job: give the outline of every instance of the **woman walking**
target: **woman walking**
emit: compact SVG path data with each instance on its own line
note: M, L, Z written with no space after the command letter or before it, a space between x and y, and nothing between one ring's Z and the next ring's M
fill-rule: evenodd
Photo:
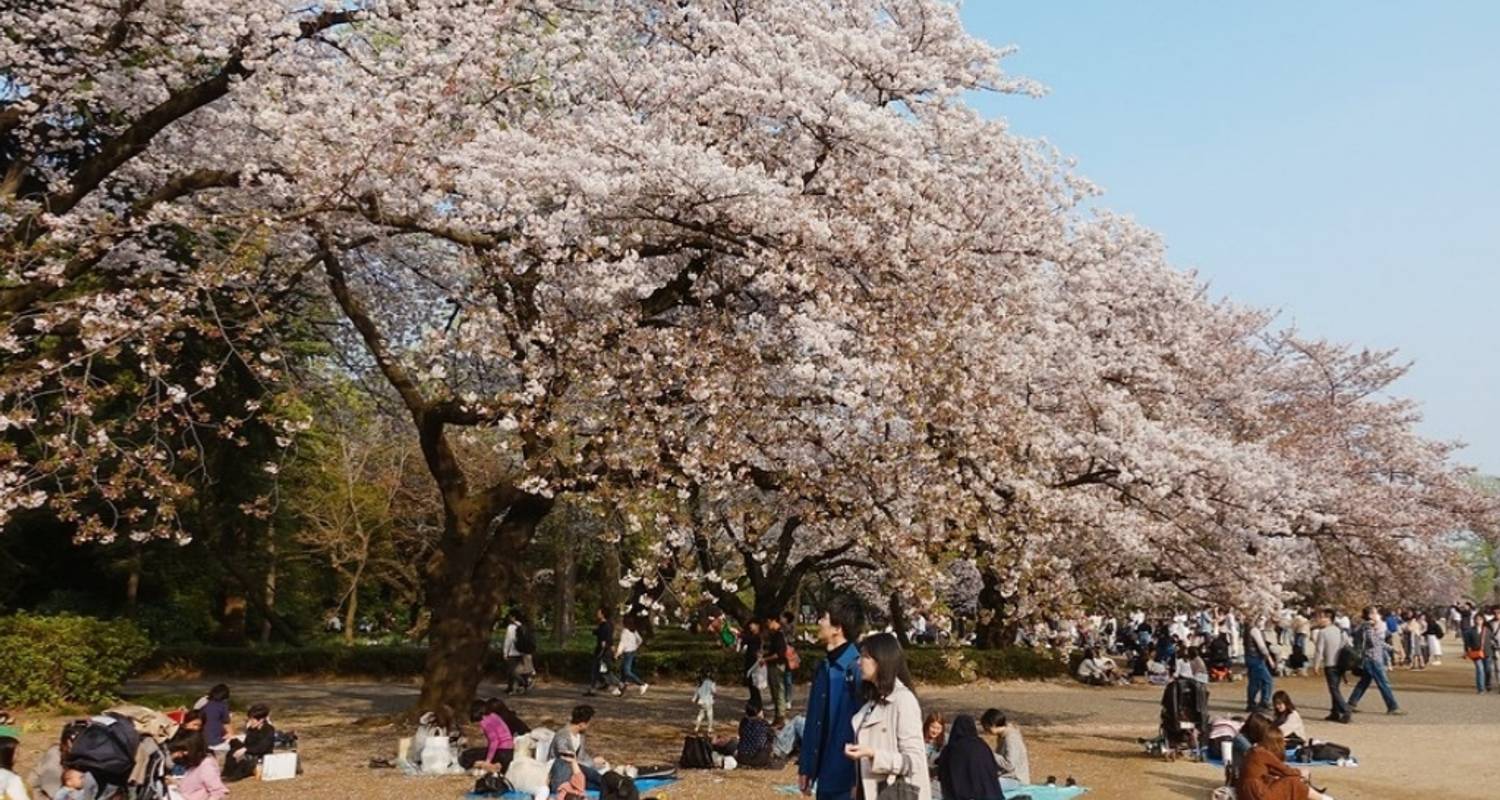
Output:
M915 790L919 800L933 800L923 730L924 722L916 696L910 689L910 677L904 654L895 636L887 632L868 637L860 646L860 669L865 704L855 715L853 723L857 741L845 747L846 757L857 762L862 797L878 798L881 784L903 782Z

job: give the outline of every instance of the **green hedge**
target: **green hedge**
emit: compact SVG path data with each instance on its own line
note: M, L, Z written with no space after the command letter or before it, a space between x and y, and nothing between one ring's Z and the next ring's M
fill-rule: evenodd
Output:
M112 701L114 691L151 652L151 641L133 624L125 620L109 621L68 614L41 616L20 613L0 620L0 703L6 706L53 707L65 704L101 705Z
M327 645L297 648L275 647L238 648L220 647L168 647L157 650L147 665L147 671L174 673L192 672L224 677L357 676L380 679L416 677L422 673L426 649L412 646L357 646ZM957 685L980 679L1045 679L1066 675L1066 664L1038 651L1016 648L992 651L916 648L908 651L913 678L927 685ZM742 681L741 655L705 644L669 641L658 646L648 642L636 670L649 679L694 680L700 671L708 668L719 682L732 686ZM588 652L567 650L539 652L533 659L538 672L552 680L586 681L593 660ZM486 662L486 672L492 676L505 676L507 668L502 657L492 650ZM799 679L808 680L818 659L805 649Z

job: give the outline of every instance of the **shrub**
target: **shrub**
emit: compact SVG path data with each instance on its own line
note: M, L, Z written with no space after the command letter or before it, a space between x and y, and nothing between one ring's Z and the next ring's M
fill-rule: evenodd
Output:
M196 672L223 677L285 677L301 675L353 676L377 678L409 678L421 675L427 650L409 645L348 646L332 644L306 647L171 647L159 649L152 658L149 669L174 672ZM913 678L925 685L957 685L980 679L1047 679L1065 674L1066 665L1044 653L1020 647L989 651L916 647L908 651ZM742 655L699 641L658 641L646 645L636 670L649 680L668 679L691 681L705 668L724 686L743 683ZM592 653L575 649L545 650L535 654L534 665L541 675L559 681L586 681L593 664ZM804 683L811 678L820 655L813 646L801 645L802 663L797 679ZM492 647L485 664L485 673L492 679L506 676L508 668L497 647Z
M0 620L0 703L17 706L53 707L67 703L98 705L113 701L113 692L151 652L150 640L131 622L120 620L109 621L74 615L39 616L21 613Z

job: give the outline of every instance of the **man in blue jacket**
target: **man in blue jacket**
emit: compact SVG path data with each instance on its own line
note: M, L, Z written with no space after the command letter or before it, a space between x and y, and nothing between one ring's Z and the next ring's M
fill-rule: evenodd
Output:
M857 601L847 597L835 597L819 619L819 636L827 650L827 657L817 668L808 699L798 773L799 787L804 795L811 796L814 791L820 800L850 800L856 781L855 763L845 756L844 746L854 741L853 718L862 704L858 641L863 623L863 612Z

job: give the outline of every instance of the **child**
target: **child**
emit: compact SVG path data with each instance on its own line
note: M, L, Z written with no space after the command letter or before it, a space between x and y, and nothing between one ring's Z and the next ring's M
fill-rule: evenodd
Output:
M712 736L714 725L714 705L717 687L708 670L701 670L698 677L699 684L693 696L693 701L697 708L697 714L693 731L696 735L706 719L707 731Z
M68 769L63 772L62 779L62 787L58 793L53 796L53 800L84 800L88 795L84 792L85 780L84 773L75 769Z

